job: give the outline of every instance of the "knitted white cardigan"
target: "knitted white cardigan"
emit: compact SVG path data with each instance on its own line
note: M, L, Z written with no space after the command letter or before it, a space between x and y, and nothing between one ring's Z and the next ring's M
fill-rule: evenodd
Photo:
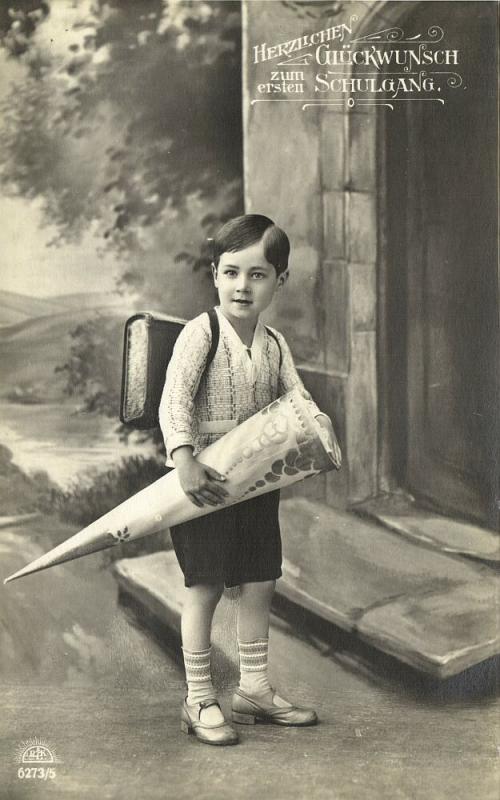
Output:
M174 449L186 445L192 446L195 455L214 441L283 394L298 386L309 403L314 416L321 413L304 386L294 364L292 354L282 334L271 328L279 342L282 363L279 369L280 355L277 343L259 320L252 347L252 359L230 323L217 308L220 327L219 344L212 362L207 369L206 363L211 341L211 331L208 315L203 313L187 323L178 337L168 366L159 412L159 418L167 453L167 466L174 466L171 455Z

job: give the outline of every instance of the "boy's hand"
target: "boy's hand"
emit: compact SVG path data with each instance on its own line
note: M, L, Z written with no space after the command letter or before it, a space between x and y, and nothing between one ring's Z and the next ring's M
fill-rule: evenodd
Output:
M332 423L329 417L323 413L315 417L327 434L329 442L327 446L327 450L331 456L336 469L340 470L342 463L342 454Z
M191 448L182 447L175 450L172 456L177 470L181 487L192 503L201 508L206 504L213 506L223 505L229 493L216 482L226 481L225 477L211 467L198 461L193 457Z

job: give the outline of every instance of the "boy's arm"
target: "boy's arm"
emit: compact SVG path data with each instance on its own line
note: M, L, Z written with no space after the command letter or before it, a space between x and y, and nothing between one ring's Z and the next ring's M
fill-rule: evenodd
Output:
M336 468L340 470L342 458L340 447L330 418L323 412L319 408L312 398L311 394L306 389L299 375L294 363L292 354L288 345L283 335L275 331L278 336L282 355L282 361L279 378L278 387L279 396L280 395L297 388L308 402L310 410L326 433L328 442L327 446L331 454Z
M311 394L306 389L300 377L295 365L292 354L284 336L276 330L275 332L278 338L281 350L282 362L279 375L278 390L280 396L293 389L298 388L302 395L308 402L311 411L315 417L320 416L327 416L319 408L312 398Z
M165 382L159 408L159 421L165 443L168 461L172 458L172 451L179 447L188 446L194 449L193 421L194 401L200 381L205 370L211 342L210 327L197 320L187 323L177 338L167 369Z

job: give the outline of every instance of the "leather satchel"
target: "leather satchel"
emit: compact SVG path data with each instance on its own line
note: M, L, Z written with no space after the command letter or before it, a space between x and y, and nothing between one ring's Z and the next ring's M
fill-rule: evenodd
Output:
M150 429L159 426L158 412L165 381L167 368L176 340L186 321L157 312L146 311L137 313L126 321L124 335L122 378L120 405L120 421L139 429ZM211 348L207 358L207 367L212 360L218 345L219 335L218 319L215 310L211 309L208 313L210 320L212 336Z

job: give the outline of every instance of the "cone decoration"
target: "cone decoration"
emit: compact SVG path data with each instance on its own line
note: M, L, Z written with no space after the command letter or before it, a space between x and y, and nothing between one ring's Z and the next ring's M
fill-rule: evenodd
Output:
M270 491L283 488L296 482L334 468L335 464L322 428L310 412L308 404L298 389L293 389L233 429L200 453L197 459L226 476L224 485L229 495L224 505L232 505ZM4 580L5 583L50 567L121 543L135 540L169 527L219 510L222 506L194 506L182 489L175 469L119 505L73 536Z

